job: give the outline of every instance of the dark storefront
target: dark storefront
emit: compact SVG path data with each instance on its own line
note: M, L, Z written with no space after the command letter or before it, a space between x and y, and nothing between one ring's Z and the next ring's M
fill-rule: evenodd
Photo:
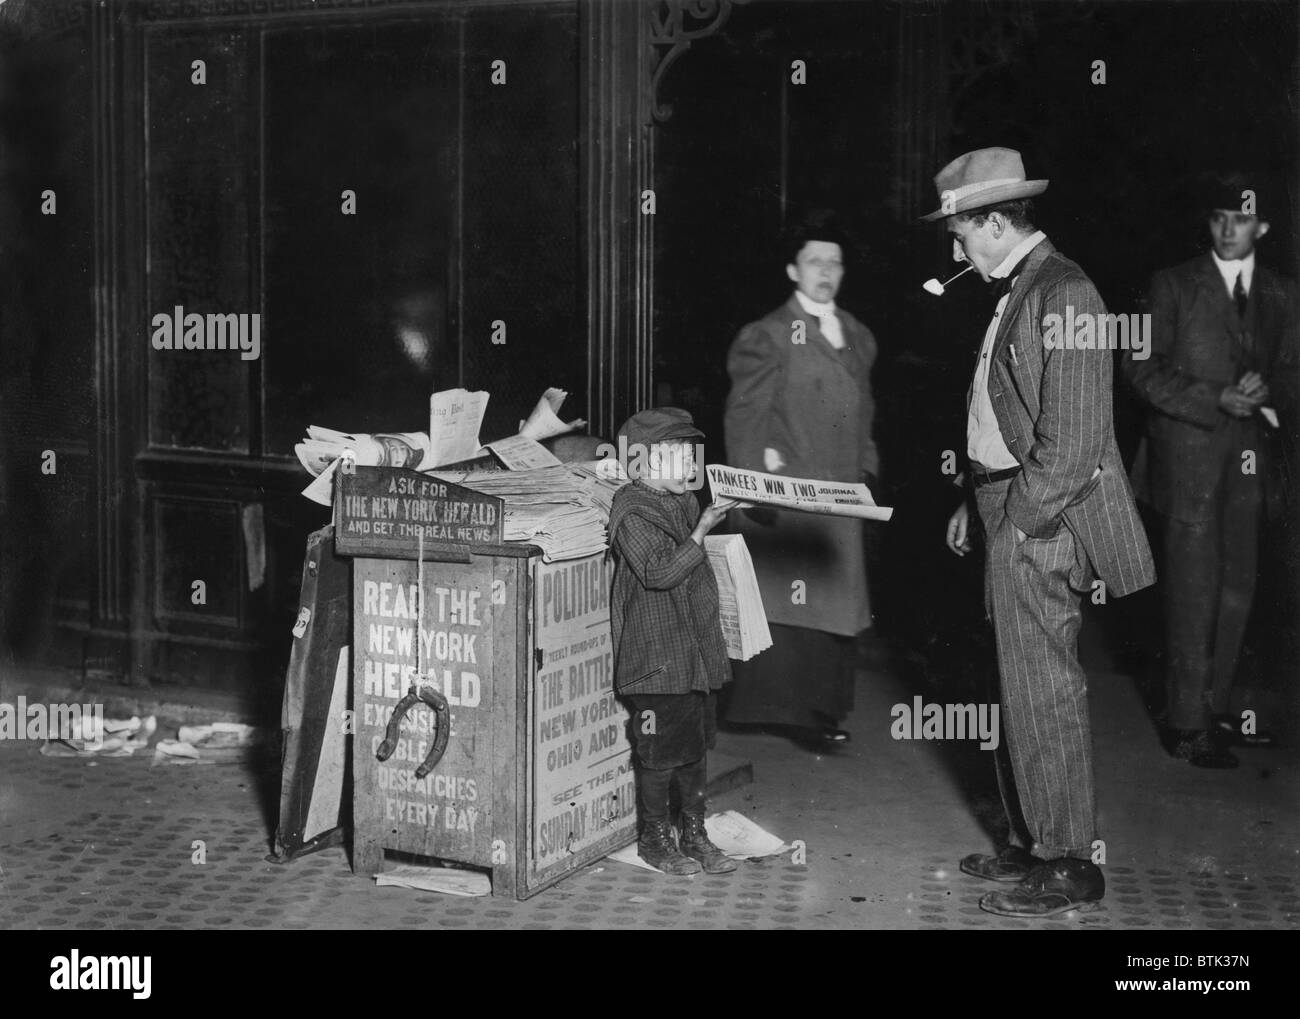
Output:
M309 423L362 431L424 428L430 391L460 386L492 392L484 433L505 432L547 385L569 390L567 410L607 436L629 412L656 402L686 406L711 436L720 436L726 348L739 326L778 304L786 286L770 242L788 217L815 205L838 207L861 238L841 298L879 337L877 432L899 517L872 575L882 627L897 644L918 646L946 626L978 624L978 566L953 575L936 535L951 506L938 464L959 433L968 359L987 296L972 286L936 303L916 285L948 264L947 241L915 220L930 202L932 171L952 153L993 143L1017 146L1054 188L1045 229L1092 274L1112 310L1134 310L1152 269L1195 252L1198 239L1181 203L1193 170L1219 164L1226 139L1238 161L1294 174L1296 139L1284 81L1295 81L1296 12L1285 5L617 2L408 2L280 0L10 0L1 8L0 151L3 267L3 588L6 664L59 668L102 681L277 693L294 618L305 537L327 514L298 496L306 481L291 449ZM151 319L180 306L187 312L260 315L260 353L152 350ZM1260 672L1291 655L1295 606L1294 534L1284 534L1255 622ZM1214 86L1212 38L1226 26L1256 123L1292 129L1247 131ZM1265 255L1294 276L1295 201ZM1079 52L1108 60L1110 84L1089 90ZM957 590L962 608L954 625L934 589ZM1132 408L1120 405L1121 443L1133 447ZM496 322L507 324L507 343L491 342Z

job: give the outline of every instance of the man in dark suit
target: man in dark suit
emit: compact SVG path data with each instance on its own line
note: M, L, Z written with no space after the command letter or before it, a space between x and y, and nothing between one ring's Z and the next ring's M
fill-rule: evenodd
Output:
M1114 438L1112 411L1113 354L1094 339L1105 334L1106 309L1095 287L1079 266L1059 253L1032 221L1032 197L1046 190L1047 180L1027 180L1019 152L993 147L959 156L935 177L942 207L924 219L946 221L956 261L970 261L985 281L996 281L1002 294L981 346L968 405L967 442L972 486L986 545L986 604L996 632L1005 756L997 758L999 783L1010 828L1009 844L995 855L974 853L960 861L963 872L1015 886L983 896L980 907L1003 916L1040 917L1094 905L1104 894L1104 877L1092 859L1097 834L1090 722L1085 675L1077 659L1081 590L1122 596L1154 583L1154 568ZM964 501L948 523L947 543L957 555L970 551L968 506ZM1093 343L1074 342L1073 328L1090 319Z
M1151 356L1145 361L1126 356L1123 366L1128 381L1151 410L1132 475L1137 496L1156 510L1163 524L1167 710L1165 745L1173 756L1200 767L1225 768L1238 765L1228 745L1268 746L1272 738L1228 714L1229 698L1256 582L1260 523L1264 507L1282 508L1285 448L1296 426L1297 331L1295 295L1290 283L1255 262L1255 244L1268 230L1268 192L1258 181L1236 176L1217 183L1204 201L1212 249L1199 257L1155 275L1150 289Z

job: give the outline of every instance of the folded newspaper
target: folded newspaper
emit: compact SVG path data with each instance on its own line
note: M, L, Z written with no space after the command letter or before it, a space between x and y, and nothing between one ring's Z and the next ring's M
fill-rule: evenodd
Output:
M891 520L893 508L877 506L866 484L827 481L787 477L715 464L705 467L713 500L730 499L752 505L768 505L792 510L884 521Z
M742 534L727 535L709 535L705 537L704 550L718 584L721 626L729 658L746 661L773 645L751 557Z

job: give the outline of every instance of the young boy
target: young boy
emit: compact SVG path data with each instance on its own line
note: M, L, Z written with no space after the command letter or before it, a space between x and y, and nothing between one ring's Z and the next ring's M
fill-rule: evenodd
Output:
M706 751L715 741L715 693L731 676L719 619L718 588L702 547L704 536L724 518L728 505L712 504L702 512L688 485L694 473L694 440L704 438L685 410L657 407L632 416L618 433L626 443L628 472L634 481L616 492L607 529L616 566L610 605L615 662L615 689L631 710L641 828L638 853L647 863L670 875L735 871L737 865L708 840L705 828ZM670 789L675 781L681 805L682 833L679 848L669 817Z

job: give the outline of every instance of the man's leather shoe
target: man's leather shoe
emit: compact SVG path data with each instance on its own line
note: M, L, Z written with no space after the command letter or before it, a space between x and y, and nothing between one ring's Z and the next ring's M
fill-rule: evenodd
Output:
M827 726L809 727L796 727L786 726L781 728L795 744L810 752L820 754L841 749L849 743L851 738L847 731Z
M998 915L1023 918L1049 917L1073 910L1087 911L1095 908L1105 894L1105 882L1100 868L1087 860L1065 857L1041 863L1013 888L989 892L978 902L982 909Z
M1217 735L1222 744L1256 749L1271 748L1276 745L1276 737L1268 731L1259 731L1247 734L1241 731L1241 720L1227 714L1213 716L1211 720L1211 731Z
M1001 882L1019 882L1043 862L1022 848L1014 846L1008 846L995 855L973 853L963 858L959 865L961 871L976 877Z
M1238 767L1238 759L1223 746L1216 733L1210 730L1171 730L1166 737L1166 747L1171 756L1179 760L1184 760L1196 767L1216 769L1229 769Z

